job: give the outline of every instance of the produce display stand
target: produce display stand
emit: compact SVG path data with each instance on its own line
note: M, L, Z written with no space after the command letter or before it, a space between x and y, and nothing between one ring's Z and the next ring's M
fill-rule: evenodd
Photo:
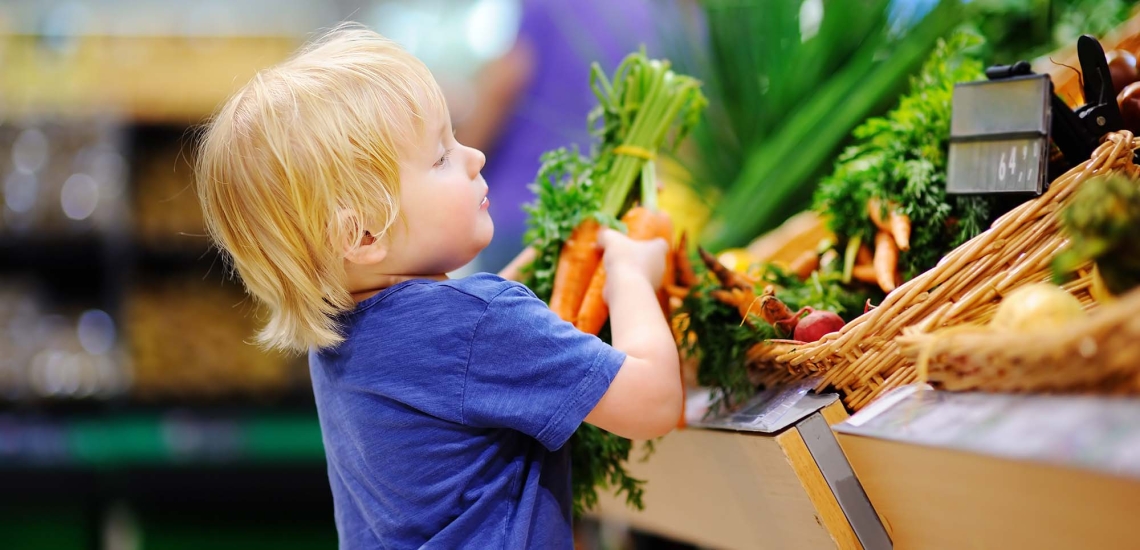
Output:
M597 516L602 520L626 523L638 529L703 546L725 548L817 549L822 548L859 549L891 548L890 539L827 426L844 420L848 415L836 395L806 394L806 385L758 395L736 415L701 421L700 395L690 398L690 419L697 425L675 432L654 443L655 450L648 461L631 460L628 467L632 476L645 480L644 511L629 509L622 495L601 494Z
M1058 548L1137 548L1134 520L1140 515L1140 400L1107 397L956 393L931 390L928 386L905 386L832 428L873 505L886 523L895 544L901 548Z

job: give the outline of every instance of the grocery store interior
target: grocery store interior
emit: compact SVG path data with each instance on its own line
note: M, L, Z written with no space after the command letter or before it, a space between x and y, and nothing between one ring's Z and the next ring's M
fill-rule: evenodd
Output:
M491 245L452 277L499 271L528 246L554 258L583 213L565 212L553 234L534 213L546 207L534 192L545 183L555 196L575 184L545 171L546 151L576 149L603 183L612 158L636 164L620 209L598 211L614 221L638 201L671 215L674 232L662 302L674 329L687 400L678 429L649 444L582 430L570 442L574 468L575 547L579 549L718 548L1137 548L1130 524L1140 510L1140 328L1127 312L1140 305L1140 174L1133 152L1140 148L1140 7L1127 0L335 0L2 0L0 9L0 548L136 550L337 548L338 535L307 356L263 349L254 339L269 315L208 236L193 175L199 139L212 114L246 82L342 21L354 21L396 41L428 66L444 91L458 140L484 151L496 235ZM654 139L643 144L598 122L648 112L649 97L625 97L620 117L597 85L598 73L613 80L612 94L638 94L620 79L662 67L646 60L668 60L661 91L678 99ZM523 270L542 299L542 272Z

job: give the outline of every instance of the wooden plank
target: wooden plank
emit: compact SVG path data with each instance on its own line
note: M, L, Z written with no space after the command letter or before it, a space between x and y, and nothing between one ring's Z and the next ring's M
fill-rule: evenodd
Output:
M783 449L804 490L815 508L817 519L821 521L831 536L835 547L845 550L862 550L862 547L836 497L828 485L805 443L798 429L790 429L775 438Z
M834 425L844 421L849 417L849 415L846 409L840 401L836 401L820 411L828 426Z
M648 461L631 463L628 468L633 476L647 480L644 512L631 511L623 501L606 494L600 496L598 517L627 523L644 530L707 547L753 549L805 549L836 548L836 542L828 531L793 464L805 469L812 460L805 447L788 444L789 451L773 436L695 429L687 429L670 434L656 443L656 452ZM827 485L821 477L806 482L814 487Z
M836 434L839 441L876 510L884 517L896 548L946 549L1001 548L1069 549L1078 548L1114 549L1137 548L1133 522L1140 514L1140 480L1113 477L1089 471L1073 469L851 435Z

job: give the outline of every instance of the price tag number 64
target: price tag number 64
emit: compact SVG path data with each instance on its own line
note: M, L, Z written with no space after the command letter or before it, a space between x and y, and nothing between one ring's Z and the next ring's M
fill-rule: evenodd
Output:
M998 177L999 181L1005 181L1007 174L1011 177L1017 172L1017 146L1012 146L1008 154L1004 152L1001 155L998 168ZM1028 146L1024 146L1021 154L1022 160L1026 160L1028 156ZM1024 178L1024 174L1019 174L1017 179L1019 182Z

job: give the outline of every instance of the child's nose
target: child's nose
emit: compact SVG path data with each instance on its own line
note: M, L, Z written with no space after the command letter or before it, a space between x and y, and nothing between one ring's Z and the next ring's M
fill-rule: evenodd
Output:
M471 177L473 177L479 173L486 163L486 158L483 152L474 148L470 148L472 153L470 156L471 160L469 164L472 169Z

